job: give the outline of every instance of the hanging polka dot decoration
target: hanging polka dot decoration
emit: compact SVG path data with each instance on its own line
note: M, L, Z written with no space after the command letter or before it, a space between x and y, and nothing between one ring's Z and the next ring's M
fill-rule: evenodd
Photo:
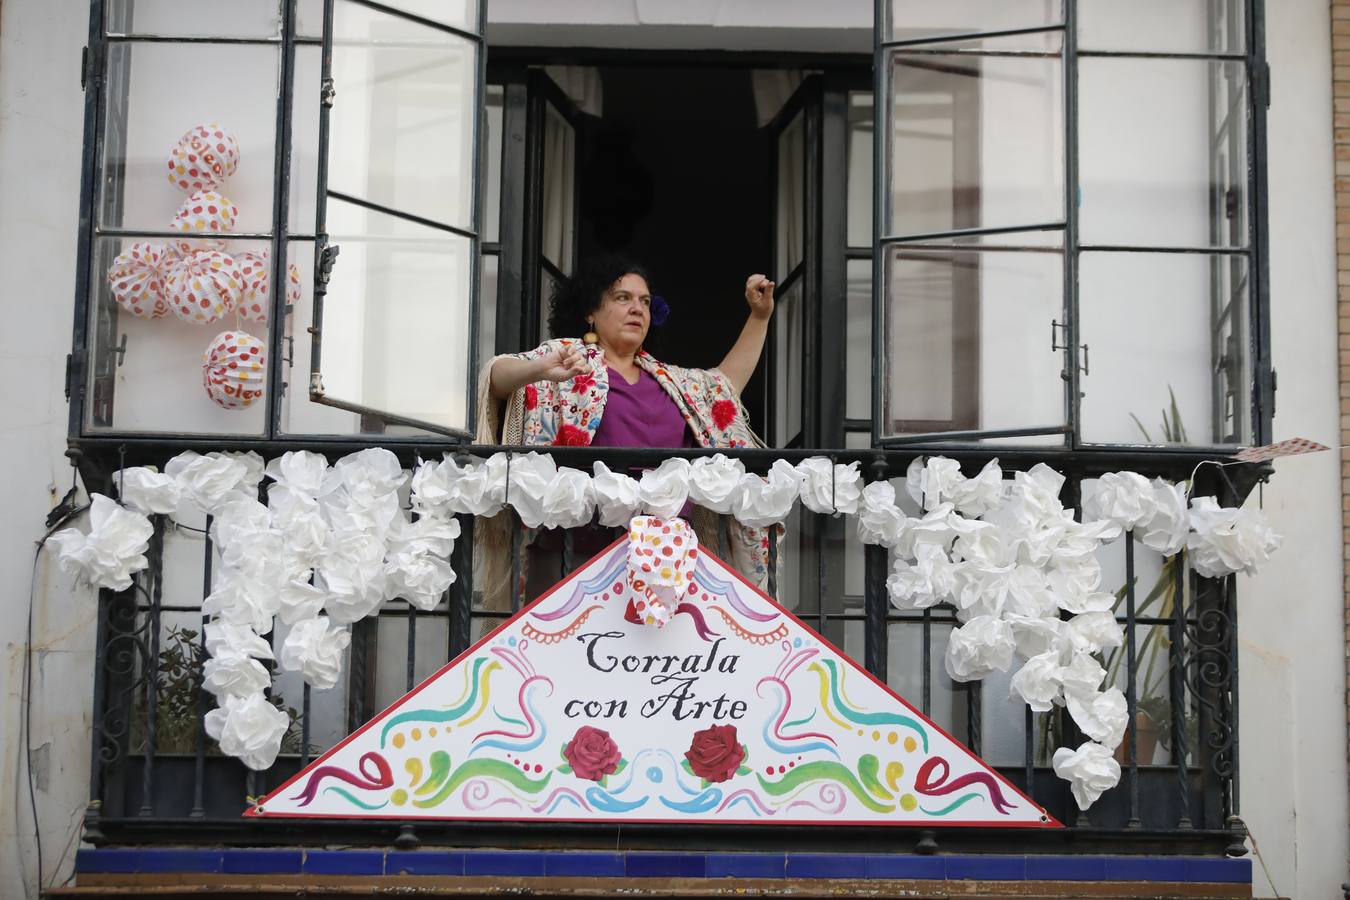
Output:
M170 268L166 283L169 305L180 319L194 323L208 323L216 321L237 308L242 296L243 278L237 263L230 255L214 250L202 250L182 257Z
M214 403L225 409L235 410L249 407L263 395L266 360L264 344L262 340L244 331L226 331L217 335L209 344L203 358L203 384L207 394Z
M225 235L232 231L239 214L238 208L224 196L214 191L206 191L192 194L174 216L169 228L183 233L198 236ZM184 240L175 242L179 251L184 254L203 249L221 250L225 247L222 242L215 240Z
M242 299L237 311L242 318L259 323L267 323L269 311L269 288L271 272L270 251L265 249L237 254L235 258L239 265L243 276L243 290ZM285 299L286 305L293 306L301 300L300 270L292 263L287 268L287 278Z
M171 310L167 300L165 283L168 272L177 255L168 245L148 242L136 242L119 254L108 269L107 276L114 299L122 308L135 317L153 319L161 318Z
M238 140L217 123L197 125L188 130L171 150L168 162L168 181L188 194L219 189L237 170L240 156Z

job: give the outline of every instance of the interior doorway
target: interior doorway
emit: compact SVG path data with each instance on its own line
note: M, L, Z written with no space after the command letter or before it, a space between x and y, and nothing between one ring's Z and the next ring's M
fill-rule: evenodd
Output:
M738 336L748 311L743 296L745 277L756 271L779 277L772 269L774 188L770 140L760 127L751 69L725 67L608 66L598 69L603 91L603 114L579 129L578 257L604 252L619 252L645 265L653 275L653 291L667 299L672 313L664 326L654 330L650 349L659 358L679 365L705 368L717 365ZM764 359L743 396L759 433L764 434Z

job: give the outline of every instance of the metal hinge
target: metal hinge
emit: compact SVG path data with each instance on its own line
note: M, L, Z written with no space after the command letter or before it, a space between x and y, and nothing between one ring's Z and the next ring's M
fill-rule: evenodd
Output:
M326 77L321 84L321 104L327 108L331 108L334 104L336 92L334 80L330 77Z
M1052 341L1052 352L1070 349L1069 344L1059 344L1059 333L1061 329L1067 330L1067 326L1052 319L1051 337ZM1081 373L1085 375L1090 375L1089 360L1089 346L1081 343L1082 357ZM1067 373L1062 373L1062 377L1067 378Z
M340 252L340 245L327 244L327 235L321 235L322 244L319 253L319 260L316 275L316 287L326 293L327 286L330 280L333 267Z
M311 373L310 382L310 396L315 399L322 398L325 394L321 373L316 371Z

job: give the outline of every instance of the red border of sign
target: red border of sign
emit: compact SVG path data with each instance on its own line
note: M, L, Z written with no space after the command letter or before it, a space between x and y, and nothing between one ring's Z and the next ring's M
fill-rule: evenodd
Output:
M880 827L1007 828L1029 829L1064 828L1063 824L996 770L885 684L750 581L739 571L706 548L699 548L702 554L715 560L721 567L832 651L856 672L860 673L951 742L1032 807L1040 809L1044 820L1040 822L1009 822L1005 820L946 822L936 820L924 823L869 820L699 819L681 823L668 819L550 817L549 821L577 823L626 824L750 825L765 826L791 825ZM349 743L383 721L414 696L572 580L576 575L628 538L620 537L519 610L465 651L442 667L381 712L267 794L243 813L243 817L271 819L326 819L330 820L365 819L408 821L501 822L535 821L514 816L470 817L444 816L414 816L371 813L358 816L335 816L330 814L301 812L257 812L274 796L286 790Z

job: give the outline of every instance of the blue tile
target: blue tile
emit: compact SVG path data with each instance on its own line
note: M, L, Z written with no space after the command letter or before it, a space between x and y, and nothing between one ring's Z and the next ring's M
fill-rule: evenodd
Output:
M859 855L810 854L788 854L786 870L789 878L797 877L806 878L866 878L866 857Z
M223 854L223 864L220 872L230 874L300 874L303 852L296 850L226 850Z
M1252 880L1252 859L1240 859L1191 858L1185 860L1186 881L1193 882L1228 883L1250 884Z
M629 853L626 860L626 875L633 877L704 877L706 873L706 857L700 854L672 853Z
M1128 881L1182 882L1186 880L1186 860L1182 859L1151 857L1106 857L1105 862L1105 876L1107 880Z
M614 853L582 852L551 852L544 854L544 874L551 876L622 877L625 873L625 861L622 855Z
M1026 879L1026 858L1021 856L951 856L944 858L946 878L952 880L1021 881Z
M464 875L535 876L544 876L544 853L538 852L499 851L497 852L470 852L464 854Z
M728 854L711 854L706 857L706 877L767 878L784 878L786 870L786 856L782 854L732 853Z
M872 855L865 857L866 877L873 879L904 879L941 880L945 878L945 865L942 857L907 855Z
M139 851L122 849L82 849L77 851L76 871L86 873L133 873L137 871L141 855Z
M1026 879L1031 880L1100 881L1106 878L1105 860L1101 857L1091 856L1071 856L1055 857L1027 856L1026 861Z
M465 875L465 863L464 854L429 851L411 851L409 852L390 852L386 858L386 875Z
M384 875L385 857L384 852L343 850L329 851L312 851L306 851L303 866L303 872L309 874L358 875Z
M141 851L138 872L220 873L222 866L223 852L219 850L162 849Z

